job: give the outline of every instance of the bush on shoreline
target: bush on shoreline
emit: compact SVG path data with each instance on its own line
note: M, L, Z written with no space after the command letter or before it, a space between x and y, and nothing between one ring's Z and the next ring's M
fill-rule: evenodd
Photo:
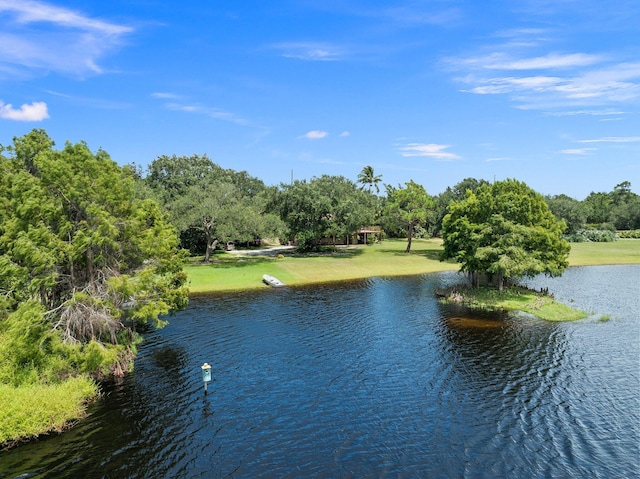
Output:
M572 321L581 319L587 316L585 312L577 310L556 301L553 296L549 294L548 290L535 291L521 286L508 286L501 292L495 288L487 287L469 287L465 285L456 285L443 290L436 291L436 295L445 301L463 304L472 308L495 310L522 311L533 315L541 319L549 321Z

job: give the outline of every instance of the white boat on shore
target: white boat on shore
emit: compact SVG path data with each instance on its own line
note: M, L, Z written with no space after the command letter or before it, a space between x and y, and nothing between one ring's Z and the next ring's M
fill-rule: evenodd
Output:
M284 283L278 279L273 276L265 274L263 276L263 282L273 287L280 287L285 286L285 283Z

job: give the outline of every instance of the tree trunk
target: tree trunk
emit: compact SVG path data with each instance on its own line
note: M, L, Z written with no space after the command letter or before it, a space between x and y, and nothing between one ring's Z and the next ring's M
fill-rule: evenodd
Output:
M210 255L212 251L214 251L219 241L216 239L212 239L214 240L208 240L207 242L207 246L204 261L206 263L210 262Z
M413 222L410 222L408 228L408 240L406 249L406 253L410 253L412 241L413 231Z

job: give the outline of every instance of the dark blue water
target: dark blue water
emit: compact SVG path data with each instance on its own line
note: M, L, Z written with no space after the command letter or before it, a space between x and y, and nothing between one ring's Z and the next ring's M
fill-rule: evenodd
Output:
M627 478L640 476L640 266L571 268L562 278L531 281L533 287L549 286L558 298L592 313L588 319L570 323L550 323L522 314L485 314L435 302L433 289L460 279L451 273L396 279L382 279L300 288L268 289L258 292L193 298L189 309L172 318L165 329L148 334L133 372L119 385L112 385L86 418L68 432L0 453L0 478L28 477L47 478L74 477L137 478L295 477L576 478ZM200 369L204 361L213 365L213 380L205 397Z

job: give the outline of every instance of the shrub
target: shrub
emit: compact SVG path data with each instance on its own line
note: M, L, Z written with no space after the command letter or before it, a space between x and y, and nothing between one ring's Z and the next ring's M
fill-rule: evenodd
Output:
M640 239L640 229L635 229L637 230L622 230L617 232L619 238L632 239Z
M572 242L613 242L617 240L617 235L615 231L599 229L584 229L576 231L574 234L564 236L566 240Z

